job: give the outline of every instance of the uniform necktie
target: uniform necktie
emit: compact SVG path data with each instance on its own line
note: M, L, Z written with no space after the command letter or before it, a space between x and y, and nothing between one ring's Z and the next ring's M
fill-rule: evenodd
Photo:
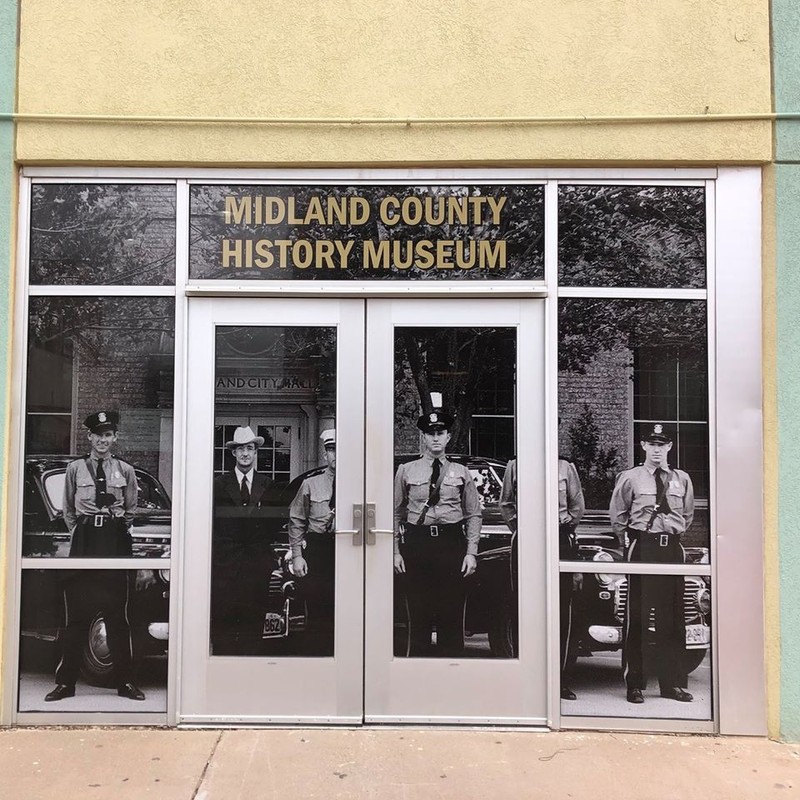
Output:
M656 487L656 499L657 509L659 513L668 513L670 509L666 499L666 494L664 482L661 473L661 469L656 469L655 473Z
M431 507L435 506L438 502L440 493L437 484L438 484L441 470L441 463L438 458L433 460L429 497L427 505Z
M433 460L431 479L431 487L435 487L440 475L441 467L441 463L438 458Z
M329 507L331 511L334 511L336 506L336 478L334 474L331 492L331 496L329 502Z
M103 466L102 460L98 459L96 463L96 504L98 508L102 508L107 505L106 498L101 495L106 495L107 488L106 481L106 477Z
M248 486L247 476L243 476L240 489L241 499L243 506L248 506L250 499L250 492Z

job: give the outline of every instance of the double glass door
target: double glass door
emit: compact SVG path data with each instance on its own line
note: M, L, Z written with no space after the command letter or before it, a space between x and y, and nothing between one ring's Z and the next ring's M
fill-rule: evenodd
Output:
M470 723L545 724L548 708L546 599L544 389L544 303L538 300L199 298L190 300L187 456L185 496L179 719L186 723Z

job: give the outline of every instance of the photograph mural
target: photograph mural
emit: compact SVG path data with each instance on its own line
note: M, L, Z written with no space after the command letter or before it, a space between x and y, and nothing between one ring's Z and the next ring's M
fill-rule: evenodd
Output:
M215 378L215 414L210 646L211 656L276 656L333 657L335 600L336 329L332 327L272 326L221 326L216 329Z
M706 199L704 186L560 185L558 191L559 215L559 239L558 244L559 284L565 286L635 288L706 288Z
M516 329L492 328L413 328L395 329L395 438L394 651L396 657L481 658L515 658L517 637L516 526L511 529L502 516L501 499L507 464L515 452L515 405Z
M55 570L25 569L22 574L20 617L20 644L18 712L166 712L168 668L169 570L131 570L109 569Z
M30 284L59 285L169 285L175 282L175 185L58 183L33 184L31 200L30 255Z
M99 557L168 557L170 553L174 362L174 300L170 298L36 296L29 299L24 513L22 555L28 557L94 556ZM113 455L114 467L104 477L115 500L101 498L95 488L97 457L71 478L70 464L86 458L95 447L93 427L114 423L109 442L102 443L104 459ZM95 537L96 547L78 543L75 533L90 523L98 527L124 516L126 545L109 545L110 537ZM66 492L68 476L76 498Z
M562 572L560 590L562 715L711 720L711 583L708 577L681 574L681 566L710 564L708 352L707 303L693 300L594 298L590 296L560 299L558 315L559 417L559 508L561 560L608 564L606 572ZM559 188L559 281L581 287L697 288L706 286L705 195L703 187L563 186ZM625 563L675 566L673 575L628 574Z

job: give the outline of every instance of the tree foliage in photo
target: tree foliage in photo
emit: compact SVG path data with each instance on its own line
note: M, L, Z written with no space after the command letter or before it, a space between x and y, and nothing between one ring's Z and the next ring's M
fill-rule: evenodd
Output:
M706 228L705 191L702 186L585 186L563 185L559 187L559 280L563 285L592 287L607 286L620 287L701 288L706 286Z
M175 187L168 185L116 184L35 184L32 190L30 256L31 282L35 284L164 285L175 283Z

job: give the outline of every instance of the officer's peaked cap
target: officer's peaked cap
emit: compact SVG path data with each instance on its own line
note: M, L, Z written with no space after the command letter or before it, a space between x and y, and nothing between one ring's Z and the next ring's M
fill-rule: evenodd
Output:
M420 416L417 421L417 427L425 433L430 433L436 430L450 430L454 422L454 418L452 414L445 410L440 408Z
M92 433L98 434L108 431L117 431L119 422L119 413L115 411L98 411L87 416L84 422L85 427Z
M663 424L653 424L652 429L646 429L640 440L655 444L666 444L672 442L672 438Z

